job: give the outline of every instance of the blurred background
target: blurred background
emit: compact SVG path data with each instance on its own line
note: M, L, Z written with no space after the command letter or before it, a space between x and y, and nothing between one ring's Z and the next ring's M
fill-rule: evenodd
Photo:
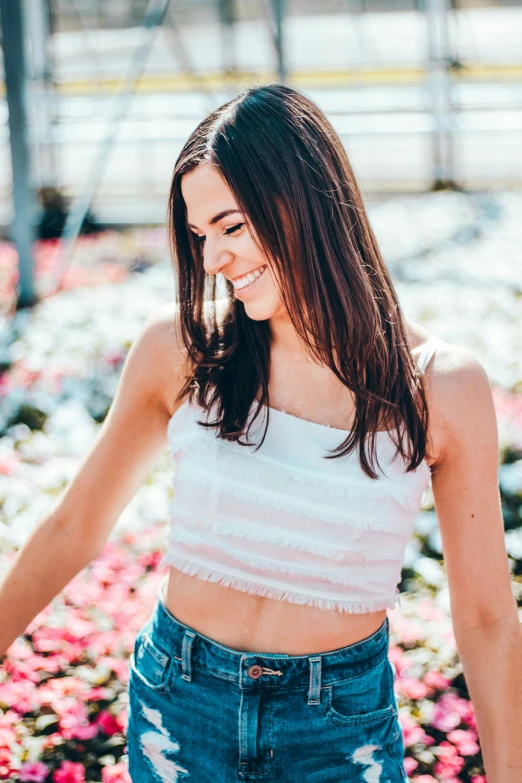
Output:
M478 191L493 186L519 187L522 183L522 157L520 153L522 66L522 6L517 0L236 0L156 0L24 0L20 3L4 2L3 27L4 47L14 70L11 99L15 123L26 126L26 149L15 150L14 169L23 168L23 156L30 155L30 171L18 172L34 186L64 189L68 196L85 194L89 183L96 215L104 225L163 223L165 195L172 165L183 143L197 121L243 86L255 83L286 80L305 91L326 112L345 143L367 193L423 192L447 184ZM5 230L13 220L12 177L5 90L0 108L0 226Z
M393 194L425 193L443 190L474 192L522 187L522 4L514 0L207 0L1 0L4 82L0 94L0 235L15 242L19 252L19 307L33 302L40 291L35 280L33 239L63 236L65 247L56 256L56 273L47 290L58 286L72 256L77 235L102 229L163 225L171 169L184 141L200 119L244 86L272 81L287 82L306 92L325 111L345 144L364 193L371 199Z
M449 342L470 350L488 371L499 424L499 476L506 541L515 594L522 605L522 0L85 0L0 0L2 47L0 82L0 573L76 473L109 410L128 349L153 309L176 297L165 231L166 207L172 167L185 140L202 118L245 86L282 81L301 90L320 106L342 138L362 192L370 220L406 315ZM400 590L415 597L395 618L398 682L411 778L485 783L471 711L452 706L442 721L430 713L449 695L469 702L455 648L448 644L450 603L433 497L428 493L406 553ZM166 452L120 518L110 539L123 547L92 570L86 587L54 600L51 613L34 626L45 639L43 648L29 632L13 648L13 665L31 649L39 678L71 674L61 659L52 667L36 657L41 649L71 649L71 606L79 607L78 646L87 646L85 617L94 618L89 635L92 644L99 627L117 629L104 669L94 653L84 656L81 676L115 689L101 704L114 716L125 702L124 669L116 661L127 659L139 621L119 614L146 593L150 606L156 596L146 586L165 547L173 464ZM124 729L106 719L97 736L92 706L86 706L81 729L55 728L46 707L2 686L0 675L0 724L16 734L16 751L0 757L0 775L15 777L30 757L48 764L26 779L47 781L65 758L85 765L87 780L121 781L108 767L124 757ZM447 739L459 757L446 774L437 764L437 744ZM63 623L68 629L67 641L48 641L45 626ZM128 585L128 594L108 600L111 582ZM399 624L405 616L421 618L416 632ZM101 611L102 595L107 604L103 622L91 610ZM90 591L95 581L101 590L95 603ZM18 679L31 682L26 670ZM47 738L55 731L56 747Z

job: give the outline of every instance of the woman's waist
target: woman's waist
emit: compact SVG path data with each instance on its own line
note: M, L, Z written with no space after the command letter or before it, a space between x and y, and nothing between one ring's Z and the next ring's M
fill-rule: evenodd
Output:
M161 593L166 609L177 620L216 642L239 651L300 655L328 652L361 642L376 633L386 619L386 609L354 613L332 609L325 610L315 606L295 603L261 595L256 595L211 581L206 581L181 571L171 564L167 578L161 587Z

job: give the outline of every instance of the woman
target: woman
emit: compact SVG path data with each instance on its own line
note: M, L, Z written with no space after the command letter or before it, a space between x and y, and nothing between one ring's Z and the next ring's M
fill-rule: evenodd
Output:
M388 658L389 627L386 610L394 605L406 543L430 480L435 498L451 592L453 626L477 716L489 783L522 781L522 718L521 635L505 551L497 481L498 446L495 413L486 373L474 356L435 337L403 315L367 218L356 182L339 138L318 108L300 93L278 84L245 91L206 118L190 136L175 165L168 212L180 304L151 317L129 353L116 398L95 446L58 505L23 548L0 590L3 650L68 581L100 551L117 518L168 443L176 463L169 544L161 565L170 565L151 616L138 635L131 660L128 738L129 770L134 781L276 781L280 783L404 782L404 748L394 692L394 670ZM224 299L217 299L217 275L225 287Z

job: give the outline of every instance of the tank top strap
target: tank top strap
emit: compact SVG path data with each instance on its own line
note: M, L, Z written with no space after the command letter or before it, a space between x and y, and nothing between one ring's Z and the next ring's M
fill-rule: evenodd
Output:
M418 368L421 373L424 373L425 370L436 350L440 343L440 338L435 335L433 335L426 341L425 345L418 358L417 363Z

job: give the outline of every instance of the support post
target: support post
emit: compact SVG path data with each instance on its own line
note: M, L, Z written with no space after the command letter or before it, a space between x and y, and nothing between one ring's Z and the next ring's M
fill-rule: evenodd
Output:
M283 24L285 13L285 0L272 0L274 19L274 24L275 36L274 40L277 54L277 68L280 82L285 83L287 79L287 72L283 32Z
M219 9L221 26L222 44L222 57L223 71L226 73L232 73L236 68L235 42L234 33L235 9L235 0L219 0Z
M27 110L27 65L23 23L23 12L20 0L0 0L0 16L2 28L5 80L6 87L12 168L12 181L14 213L11 235L17 248L19 277L16 310L34 305L37 300L34 284L32 248L35 230L36 205L31 180L30 151L28 137Z
M453 132L451 125L451 75L449 69L453 59L450 55L448 27L448 15L450 11L449 0L426 0L426 16L428 40L429 87L431 110L434 125L432 137L433 173L433 190L455 186L454 173Z
M31 46L32 86L31 94L34 102L35 118L35 150L38 167L38 176L40 187L57 187L58 181L57 160L54 139L54 125L55 105L54 85L52 79L52 60L50 48L50 0L25 0L24 5L26 11L24 19Z

